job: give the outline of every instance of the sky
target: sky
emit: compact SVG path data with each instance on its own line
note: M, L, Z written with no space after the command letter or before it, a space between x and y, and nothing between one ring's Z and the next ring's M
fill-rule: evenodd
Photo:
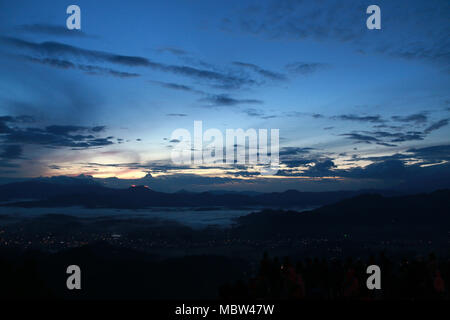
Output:
M5 181L18 178L85 175L104 179L105 183L125 186L131 183L143 183L161 191L226 189L232 190L281 191L289 189L316 191L370 188L390 188L426 184L435 189L450 183L450 39L450 2L437 0L425 1L224 1L8 1L0 0L0 176ZM253 165L176 165L171 160L171 153L177 141L170 136L178 127L192 131L195 119L202 121L204 129L280 129L280 171L272 176L263 176ZM76 3L81 9L81 30L68 30L66 7ZM366 7L376 3L381 9L381 30L368 30Z

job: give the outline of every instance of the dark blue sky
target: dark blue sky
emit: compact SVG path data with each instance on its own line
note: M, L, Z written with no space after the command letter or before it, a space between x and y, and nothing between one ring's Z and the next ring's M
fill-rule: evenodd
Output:
M0 1L0 177L25 177L87 174L99 177L140 178L149 173L154 177L143 179L162 190L193 189L228 189L281 190L295 188L303 190L322 190L396 186L400 184L427 182L437 187L449 177L450 59L450 6L449 1L184 1ZM260 177L252 167L176 167L170 161L172 131L180 127L193 130L193 120L202 120L205 128L279 128L282 168L276 177ZM66 9L72 3L81 7L82 32L66 30ZM381 6L382 30L367 30L365 10L371 3Z

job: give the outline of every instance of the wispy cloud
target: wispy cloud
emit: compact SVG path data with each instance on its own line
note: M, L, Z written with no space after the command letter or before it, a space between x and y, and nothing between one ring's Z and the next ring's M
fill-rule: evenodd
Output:
M209 102L211 107L212 106L232 106L242 104L261 104L264 102L263 101L255 99L237 99L233 98L226 94L220 94L218 95L209 95L205 98L201 99L203 101Z
M236 61L232 63L236 66L247 68L253 71L266 78L268 78L272 80L286 80L286 76L284 74L272 71L265 69L262 68L257 65L243 62Z
M255 85L256 81L248 77L244 77L240 75L232 74L231 72L225 73L211 70L195 68L190 66L182 65L174 65L155 62L145 57L122 55L101 51L85 49L57 42L46 42L36 43L12 37L1 37L0 42L10 47L33 52L37 54L60 58L62 56L70 56L73 58L82 58L91 61L95 61L108 63L130 67L144 67L163 72L166 72L183 76L212 82L213 85L223 88L232 89L239 88L246 85Z
M348 138L349 139L359 142L370 143L375 142L379 142L380 140L375 137L369 135L365 135L357 133L346 133L344 134L340 134L340 136L343 136Z
M425 130L426 133L431 133L431 132L439 129L443 127L448 125L449 121L449 119L442 119L432 124L428 127Z
M392 116L392 118L394 121L405 122L424 123L429 119L425 113L415 113L417 114L413 114L406 116Z
M186 117L187 115L188 114L180 113L171 113L167 114L167 116L172 117Z
M158 52L162 52L163 53L168 52L177 56L183 56L187 54L188 53L184 50L179 48L173 47L162 47L157 49Z
M53 58L37 58L29 56L21 56L29 61L63 69L77 69L91 75L108 75L120 78L126 78L139 77L141 74L121 71L109 68L91 65L81 64L76 64L66 60L57 59Z
M65 27L61 25L43 24L25 24L16 27L15 30L22 32L33 34L39 34L55 36L68 37L88 37L88 35L82 31L76 29L70 30Z
M368 4L357 1L324 0L320 3L314 2L307 3L303 1L275 0L246 6L241 10L240 15L226 18L226 30L231 31L239 30L243 32L266 37L272 39L281 39L300 40L311 39L317 41L336 41L350 44L359 52L365 52L370 51L405 59L417 59L433 63L442 67L448 71L449 63L450 41L448 35L448 16L450 12L450 6L448 1L442 0L435 1L432 6L422 1L411 1L406 5L390 1L381 1L378 5L390 15L383 15L383 25L389 29L389 33L380 33L377 38L367 36L367 31L364 27L364 14ZM414 16L414 24L406 23L410 18Z
M204 91L195 89L191 86L170 82L153 81L152 79L151 83L158 85L164 88L175 90L190 92L200 94L206 94Z
M328 64L320 63L294 62L296 63L290 63L285 66L288 71L292 73L303 75L308 75L327 68L330 66Z
M382 123L386 121L382 118L382 117L378 115L362 116L354 114L346 114L344 115L340 115L331 117L334 119L349 121L367 122L376 123Z

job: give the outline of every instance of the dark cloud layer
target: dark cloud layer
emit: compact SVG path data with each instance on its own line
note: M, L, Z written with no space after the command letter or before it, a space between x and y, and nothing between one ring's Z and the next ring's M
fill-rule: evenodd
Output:
M420 148L412 148L407 150L408 153L412 153L416 157L425 161L429 163L435 163L443 161L450 161L450 145L439 145L435 146Z
M57 42L45 42L37 43L12 37L1 37L0 41L7 46L32 52L38 55L46 55L57 59L68 56L74 58L80 58L92 61L107 63L129 67L145 67L155 70L207 81L212 81L216 86L229 89L238 88L247 85L253 85L257 82L250 78L239 75L235 75L230 72L224 73L212 70L201 69L183 65L171 65L152 61L144 57L123 55L116 54L102 51L90 50Z
M44 128L32 127L21 128L10 125L10 123L14 124L20 118L14 117L6 116L0 118L0 141L7 144L16 144L16 146L9 146L14 149L8 149L9 154L13 154L14 151L18 152L22 150L21 145L32 144L56 148L61 147L82 148L99 147L113 144L112 137L100 138L95 135L105 130L105 126L96 126L92 127L68 125L52 125Z
M23 151L22 146L18 145L4 145L0 151L0 158L7 159L17 159L21 157Z
M7 170L0 170L1 173L13 173L16 171L11 169L19 168L21 166L13 161L18 160L22 158L23 150L23 149L21 145L7 144L4 145L0 144L0 168L10 168Z

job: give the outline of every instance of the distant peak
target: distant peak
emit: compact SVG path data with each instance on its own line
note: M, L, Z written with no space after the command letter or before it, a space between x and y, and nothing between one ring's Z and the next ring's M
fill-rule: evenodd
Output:
M150 188L146 185L134 185L134 184L130 186L129 189L132 190L150 190Z
M78 178L89 179L93 179L93 176L91 175L79 174L81 175L75 176Z

